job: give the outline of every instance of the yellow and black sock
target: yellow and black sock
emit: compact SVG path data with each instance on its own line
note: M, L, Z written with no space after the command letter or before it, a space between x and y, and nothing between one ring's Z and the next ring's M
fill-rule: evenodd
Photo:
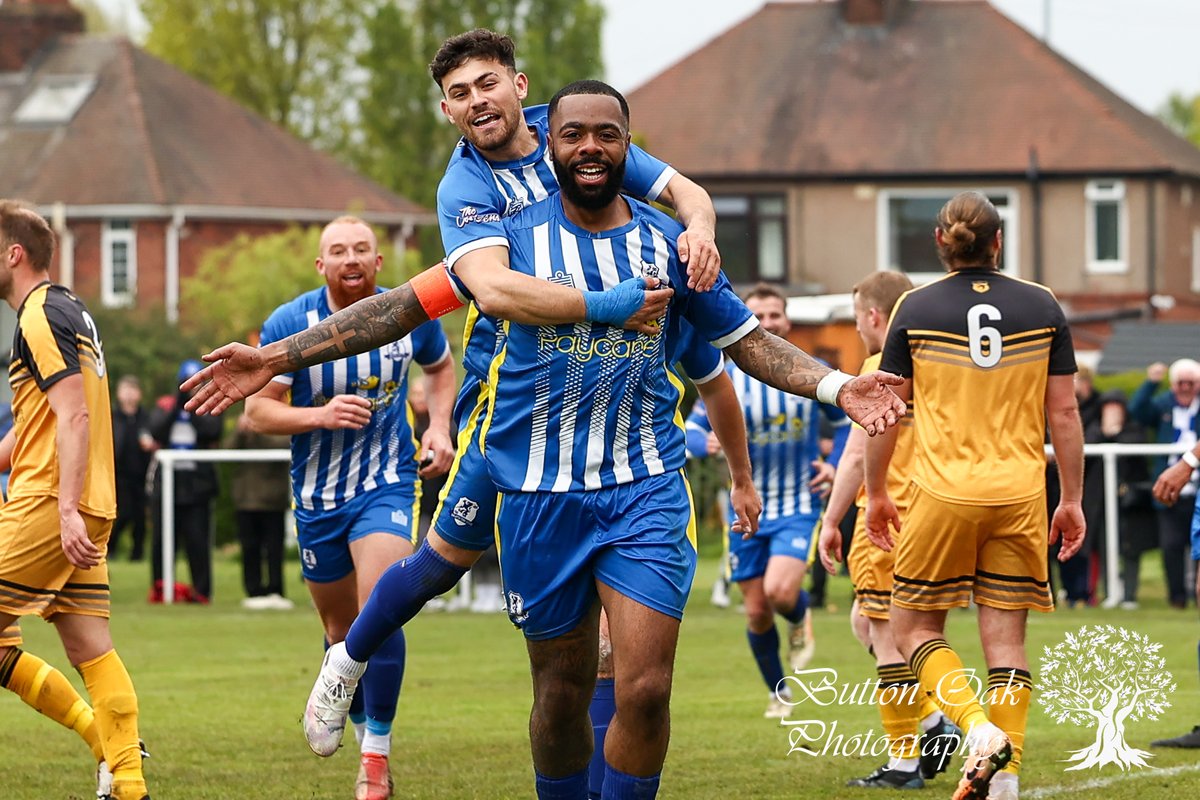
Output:
M922 644L914 651L910 663L923 688L934 695L937 703L951 720L966 733L973 727L986 723L988 719L975 692L966 677L961 659L944 639L933 639Z
M1012 744L1012 758L1004 772L1019 773L1032 691L1032 680L1029 671L1013 668L989 668L986 696L988 704L988 715L991 721L1006 733Z
M890 742L889 753L892 758L901 759L915 758L919 756L919 711L924 693L907 663L877 665L879 683L877 701L884 730Z
M28 705L49 718L78 734L92 751L97 761L103 759L103 752L92 709L61 672L37 656L17 648L10 648L0 661L0 684L16 694Z
M132 682L118 654L112 650L77 666L93 702L96 721L106 760L114 778L114 793L117 798L138 800L146 795L139 744L137 699Z

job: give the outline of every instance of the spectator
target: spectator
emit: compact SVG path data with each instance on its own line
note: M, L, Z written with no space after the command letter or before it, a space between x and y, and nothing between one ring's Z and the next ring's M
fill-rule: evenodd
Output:
M1082 424L1085 430L1091 424L1099 419L1100 413L1101 399L1095 390L1093 381L1094 373L1092 369L1081 365L1074 381L1074 389L1079 407Z
M117 381L112 425L113 431L117 513L108 545L108 557L110 561L116 555L121 534L128 526L131 530L132 542L130 554L130 561L141 561L144 557L147 506L146 479L153 452L157 446L149 432L149 417L142 405L142 389L137 376L125 375Z
M238 461L233 469L233 495L243 571L243 584L246 595L241 607L252 610L291 610L295 605L284 596L283 569L286 513L291 504L289 462ZM255 431L244 413L239 417L229 445L238 449L291 449L291 436L263 434Z
M216 472L211 462L175 461L174 510L175 540L183 542L193 586L178 599L207 604L212 597L211 554L212 503L218 492ZM183 408L190 395L180 391L177 395L161 397L150 417L150 432L159 447L174 450L194 450L214 447L221 439L222 421L219 416L195 416ZM161 602L163 594L161 465L157 465L153 479L154 531L152 553L152 584L150 602ZM182 382L198 372L203 366L198 360L188 360L181 363L176 382Z
M1109 588L1105 606L1110 608L1118 603L1125 609L1136 609L1141 554L1157 545L1157 537L1154 532L1154 510L1151 502L1149 464L1144 456L1125 456L1117 459L1119 527L1119 554L1124 592L1119 596ZM1127 414L1126 396L1120 389L1114 389L1101 394L1098 399L1099 415L1085 429L1085 443L1139 444L1145 442L1145 430ZM1104 478L1102 457L1088 457L1086 466L1084 488L1084 510L1097 569L1092 570L1093 574L1104 572L1105 560L1114 555L1107 552Z
M1095 542L1094 537L1081 551L1065 562L1060 562L1057 557L1060 544L1055 544L1048 549L1048 563L1057 564L1062 587L1057 593L1058 600L1073 608L1080 604L1087 605L1093 600L1090 582L1090 558ZM1093 380L1094 372L1086 366L1080 366L1074 378L1074 391L1079 408L1082 428L1086 431L1089 426L1100 419L1100 396L1095 392ZM1052 515L1060 500L1058 468L1052 453L1047 458L1046 476L1048 513ZM1099 459L1089 459L1086 468L1094 471L1100 469ZM1102 472L1096 471L1096 475L1102 489ZM1099 502L1103 508L1102 496Z
M1191 359L1179 359L1168 368L1163 363L1154 363L1147 368L1147 379L1137 390L1129 403L1129 413L1134 419L1154 432L1157 443L1176 443L1187 448L1194 447L1200 436L1200 364ZM1192 564L1187 558L1190 524L1195 505L1198 478L1194 470L1190 479L1180 493L1179 500L1169 507L1157 503L1158 535L1164 566L1170 606L1179 609L1185 608L1189 599L1187 571ZM1154 472L1158 474L1179 460L1179 456L1158 457ZM1169 390L1158 392L1163 377L1169 377Z

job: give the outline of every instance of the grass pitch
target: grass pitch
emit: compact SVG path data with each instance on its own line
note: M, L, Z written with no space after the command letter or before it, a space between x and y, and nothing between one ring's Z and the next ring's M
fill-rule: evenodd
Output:
M216 565L217 599L212 607L146 605L147 565L120 563L113 565L114 637L139 691L143 735L154 757L145 766L155 800L283 800L352 797L357 763L355 748L345 747L329 760L312 756L304 742L298 719L321 657L321 631L292 562L288 566L289 588L298 608L291 612L243 612L236 562L222 558ZM392 745L397 798L532 798L533 786L526 729L531 690L522 638L501 614L424 613L408 627L408 668ZM789 755L788 730L761 716L767 696L748 651L741 614L712 607L706 599L716 563L704 560L682 630L672 708L673 736L660 794L661 798L867 798L875 791L844 788L845 780L867 774L885 758ZM1093 731L1048 718L1034 700L1022 779L1022 798L1154 799L1200 797L1200 750L1156 750L1150 770L1097 769L1065 773L1067 754L1091 744ZM1130 723L1126 737L1133 747L1183 733L1200 722L1200 684L1195 657L1200 625L1195 612L1167 609L1160 585L1147 580L1141 611L1075 610L1031 617L1029 641L1036 682L1040 651L1085 624L1110 623L1134 630L1159 643L1178 688L1161 720ZM0 693L0 752L5 754L4 800L87 799L95 795L89 754L75 735L37 715L9 693ZM873 664L852 637L846 619L850 584L843 578L831 580L828 597L840 610L815 612L817 652L813 665L836 668L843 683L873 680ZM873 705L804 709L849 735L880 731ZM61 668L81 690L82 683L68 666L52 628L32 618L24 623L26 647ZM952 613L947 636L970 666L983 667L973 613ZM949 797L954 778L943 776L930 784L923 796ZM1161 574L1154 552L1143 572L1149 580Z

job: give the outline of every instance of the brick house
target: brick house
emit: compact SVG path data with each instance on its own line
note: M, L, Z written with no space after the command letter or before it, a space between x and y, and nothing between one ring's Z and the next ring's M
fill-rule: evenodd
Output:
M124 37L83 34L83 16L66 0L11 0L0 4L0 195L31 201L52 221L60 241L52 278L76 289L89 303L131 307L162 306L171 320L177 319L181 279L193 273L205 252L242 234L271 234L291 224L319 224L349 210L384 231L398 249L415 246L414 229L436 221L432 213L359 175L204 84L139 49Z
M718 239L731 280L744 283L761 279L788 285L796 295L845 293L869 270L904 270L919 282L941 273L930 235L938 207L956 191L981 188L995 201L1005 221L1004 270L1053 287L1073 318L1081 349L1099 348L1108 336L1108 320L1125 316L1200 321L1200 150L1135 108L982 0L838 0L834 2L772 2L628 94L635 135L653 152L707 187L718 207ZM861 354L853 329L844 324L803 326L796 340L856 367ZM796 317L805 313L803 300L795 300Z

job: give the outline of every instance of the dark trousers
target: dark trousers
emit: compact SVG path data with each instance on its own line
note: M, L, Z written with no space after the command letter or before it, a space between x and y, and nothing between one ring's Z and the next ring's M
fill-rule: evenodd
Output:
M1161 508L1157 510L1159 542L1162 555L1168 593L1168 600L1174 606L1182 608L1186 606L1189 600L1186 584L1185 572L1190 555L1190 526L1196 500L1196 496L1183 496L1171 507Z
M241 546L244 591L248 597L257 597L272 594L283 595L283 557L285 533L285 516L283 511L237 511L236 516L238 535ZM266 569L265 580L263 567L264 557Z
M118 541L125 528L131 527L132 547L129 560L138 561L144 557L144 549L146 530L147 499L145 489L145 477L123 476L117 475L116 482L117 516L114 522L108 545L108 555L110 560L118 552Z
M183 544L194 590L205 598L212 599L211 568L211 503L207 501L188 503L176 503L174 519L175 527L175 542ZM154 534L152 544L152 575L156 583L162 581L162 527L161 500L156 496L154 500Z

